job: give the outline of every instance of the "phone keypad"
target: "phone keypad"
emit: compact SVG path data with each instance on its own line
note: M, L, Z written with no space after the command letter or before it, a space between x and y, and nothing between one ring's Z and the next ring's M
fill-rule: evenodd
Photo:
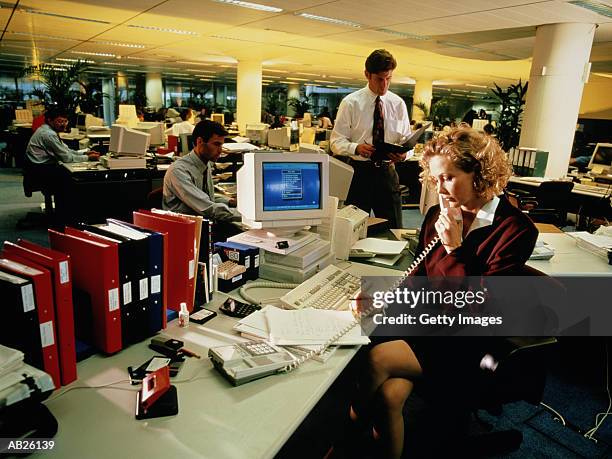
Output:
M254 356L260 356L272 354L279 352L267 343L265 342L253 342L251 343L241 343L240 346L250 354Z

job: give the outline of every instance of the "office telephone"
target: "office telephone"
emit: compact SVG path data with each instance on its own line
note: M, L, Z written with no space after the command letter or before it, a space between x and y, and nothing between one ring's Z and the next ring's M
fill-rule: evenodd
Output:
M356 307L357 298L353 298L352 308L357 318L333 336L323 344L298 358L287 351L264 341L256 341L212 348L209 351L209 357L218 370L235 385L240 384L275 373L284 373L292 371L316 355L322 353L330 346L360 323L363 318L371 314L375 309L372 305L364 311L358 311ZM411 275L440 241L440 237L436 235L415 259L402 276L391 286L389 290L395 290ZM448 201L440 196L440 204L442 213L449 208ZM460 211L451 213L455 220L459 224ZM301 284L300 288L305 285Z

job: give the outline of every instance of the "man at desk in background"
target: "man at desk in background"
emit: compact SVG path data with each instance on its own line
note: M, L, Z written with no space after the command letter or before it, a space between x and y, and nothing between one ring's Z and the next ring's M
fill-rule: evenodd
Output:
M165 174L163 189L163 209L193 215L200 215L214 222L214 241L225 241L227 237L237 234L242 231L231 222L241 222L241 216L235 209L229 209L236 206L236 199L215 196L212 178L212 163L216 161L221 154L224 141L228 133L221 124L209 120L199 121L192 133L194 148L189 154L180 158L171 165Z
M76 162L82 162L90 160L97 160L100 156L98 152L92 151L85 149L76 151L71 149L60 140L59 133L65 132L68 124L68 118L66 112L61 109L53 107L45 111L45 123L32 135L26 149L26 157L29 162L34 165L57 165L60 161L65 163Z
M70 149L59 137L59 132L65 132L68 122L67 112L54 106L45 111L45 123L34 132L26 148L26 158L24 169L24 189L35 189L54 190L58 180L59 169L58 165L60 161L65 163L91 161L98 160L100 153L86 149L77 151Z
M401 203L398 174L393 163L406 160L407 153L389 155L390 160L375 165L370 159L375 150L373 144L384 141L388 143L402 143L411 132L406 104L400 97L388 90L393 72L397 65L395 58L386 50L380 49L372 52L365 62L365 73L368 83L366 87L346 96L341 103L330 140L331 148L335 155L349 156L349 163L354 169L354 174L347 198L346 203L354 205L367 212L373 209L376 217L388 219L390 228L402 228Z

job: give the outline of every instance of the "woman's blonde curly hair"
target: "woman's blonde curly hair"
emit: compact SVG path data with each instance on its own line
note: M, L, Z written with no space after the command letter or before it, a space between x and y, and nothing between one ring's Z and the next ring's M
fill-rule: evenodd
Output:
M421 181L425 178L431 183L435 181L430 175L429 162L435 155L447 156L457 168L467 173L474 172L474 189L477 194L489 198L501 194L512 174L512 169L507 160L506 155L495 138L483 134L464 124L445 133L441 133L437 138L431 140L425 145L423 157L420 162L422 168Z

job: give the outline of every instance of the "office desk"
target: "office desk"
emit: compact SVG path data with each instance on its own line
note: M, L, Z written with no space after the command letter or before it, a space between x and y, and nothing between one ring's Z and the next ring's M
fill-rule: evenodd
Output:
M203 326L192 323L185 329L179 328L174 320L163 334L185 341L185 347L201 355L203 359L187 358L177 381L192 380L184 383L172 382L177 386L179 411L177 416L138 421L133 418L137 387L124 383L116 386L126 390L110 388L73 390L62 396L52 395L46 404L59 422L54 449L43 453L45 457L77 457L98 458L119 457L150 458L269 458L275 455L357 352L357 347L339 349L325 364L310 360L292 373L274 375L236 387L231 386L213 367L207 356L208 347L236 342L242 339L230 330L236 320L221 314ZM155 354L143 341L111 357L96 355L78 364L78 380L70 386L100 386L127 379L127 366L138 366ZM397 272L354 264L348 269L355 274L396 276ZM210 309L216 309L226 296L216 293ZM273 294L279 296L286 291L276 289ZM270 296L268 291L261 291L262 297Z
M56 196L56 213L61 221L67 223L73 223L77 221L102 222L108 217L126 219L131 217L131 212L146 205L146 196L153 190L153 181L157 176L162 176L165 172L150 168L144 169L108 170L94 163L70 163L63 164L59 190Z
M564 233L540 233L538 239L550 244L555 251L555 255L549 260L530 260L526 264L545 273L551 276L557 275L596 276L612 276L612 266L608 264L605 260L578 247L575 240L571 237Z
M604 217L608 219L612 218L612 207L611 203L612 187L589 186L580 184L575 184L570 196L570 200L567 210L578 215L579 223L583 217ZM532 181L519 177L511 177L507 186L508 190L519 189L528 191L532 191L541 184L536 181Z

